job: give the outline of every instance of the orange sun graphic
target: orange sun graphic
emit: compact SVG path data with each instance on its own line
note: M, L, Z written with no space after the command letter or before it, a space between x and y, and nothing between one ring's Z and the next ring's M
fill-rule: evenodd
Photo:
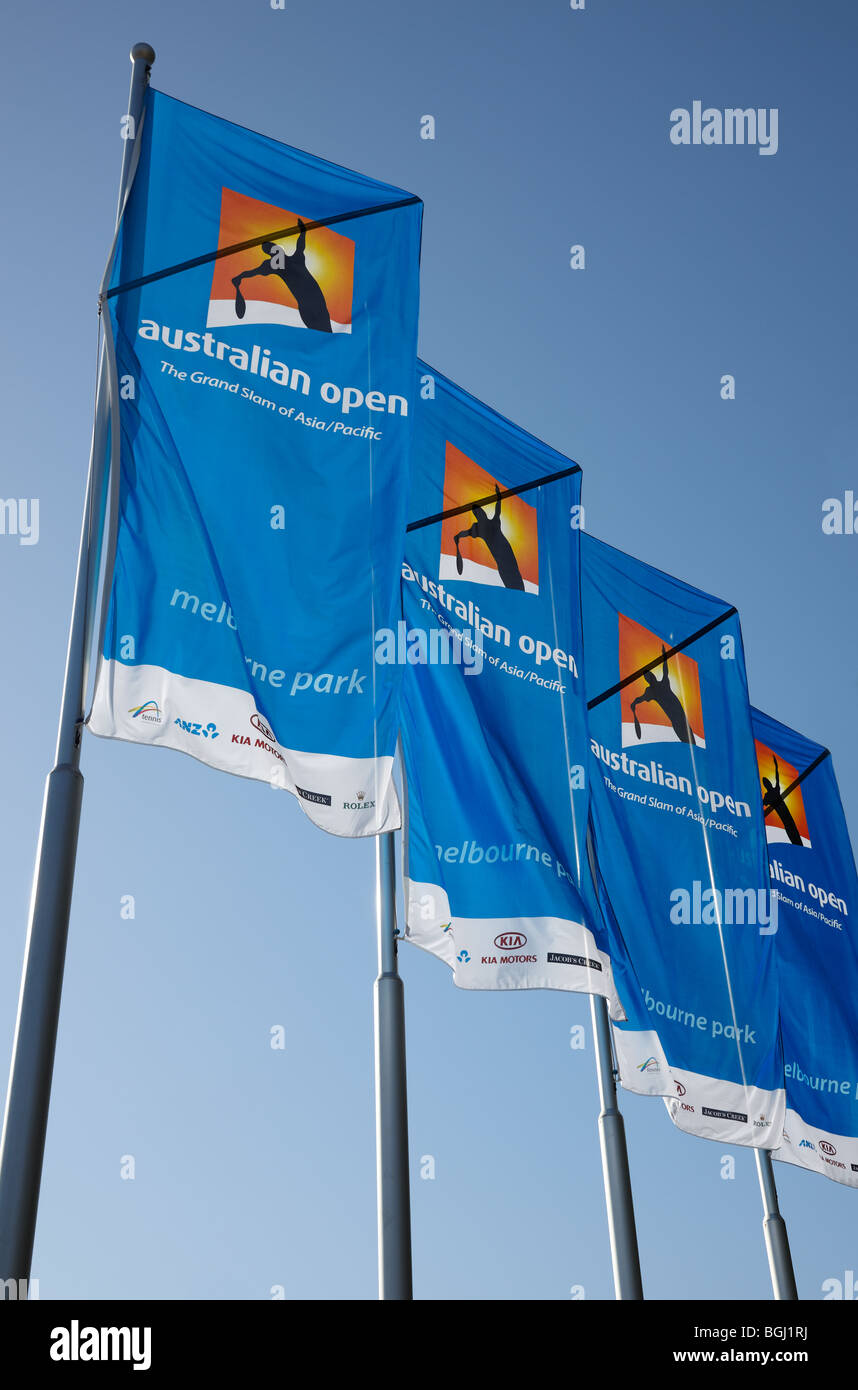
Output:
M308 229L302 253L299 235L270 238L270 233L297 226L299 217L306 223L313 219L223 187L218 245L219 249L268 234L276 252L268 253L259 244L215 261L206 327L230 327L240 324L280 324L300 328L324 326L325 331L351 332L355 243L327 226ZM252 275L241 280L237 290L232 279L267 265L277 267L272 273Z
M667 683L664 682L664 669L661 660L648 672L649 678L642 676L623 688L621 694L622 746L634 746L649 742L690 742L688 731L692 734L696 746L705 747L698 663L680 651L667 660ZM662 649L669 651L674 642L658 636L625 615L619 613L619 657L620 679L624 678L662 655Z
M489 498L478 512L469 510L445 519L442 525L439 579L466 581L521 590L534 594L539 593L537 509L518 496L503 498L498 512L495 497L496 488L503 492L510 484L498 480L451 443L447 441L443 501L443 510Z
M810 848L811 843L801 787L796 787L786 798L782 797L799 775L798 770L785 759L759 740L755 740L760 782L760 789L764 805L766 836L769 843L794 843Z

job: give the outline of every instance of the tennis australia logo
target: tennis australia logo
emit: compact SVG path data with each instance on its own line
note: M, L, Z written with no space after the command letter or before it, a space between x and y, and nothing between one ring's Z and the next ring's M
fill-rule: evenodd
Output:
M331 333L351 333L355 242L328 227L308 227L305 222L314 220L223 187L218 246L222 249L280 229L298 227L295 235L261 243L215 261L206 327L211 328L250 324L276 324Z
M797 769L759 740L755 740L766 831L767 842L777 844L786 843L812 848L802 794L800 786L789 789L799 776Z
M697 662L682 652L667 656L672 645L625 615L619 614L619 678L624 679L652 662L657 662L641 676L624 687L621 693L622 745L626 747L648 742L679 742L706 748Z
M443 501L444 512L473 502L468 511L446 518L442 524L439 580L457 579L535 594L539 593L537 510L519 496L500 498L510 484L503 484L452 444L447 441Z
M145 703L137 707L133 707L127 712L135 719L139 719L143 722L148 723L161 723L162 719L162 712L160 707L155 700L150 700Z

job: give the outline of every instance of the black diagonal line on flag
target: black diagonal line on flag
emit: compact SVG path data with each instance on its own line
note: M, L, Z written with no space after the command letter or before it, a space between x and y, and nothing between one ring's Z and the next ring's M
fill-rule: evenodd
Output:
M623 679L588 702L588 709L592 709L644 675L688 646L737 613L736 607L731 607L685 639Z
M566 469L543 476L531 482L501 491L449 509L408 524L405 531L411 532L482 506L543 486L581 471L579 464Z
M254 247L266 241L272 241L300 233L300 227L296 225L265 233L257 237L219 249L124 283L107 291L104 298L108 299L156 281ZM330 217L304 223L305 232L341 222L400 208L422 202L418 196L411 196L406 199L334 215Z
M830 750L824 749L803 772L798 775L785 791L780 794L783 801L815 770L826 757L830 756Z

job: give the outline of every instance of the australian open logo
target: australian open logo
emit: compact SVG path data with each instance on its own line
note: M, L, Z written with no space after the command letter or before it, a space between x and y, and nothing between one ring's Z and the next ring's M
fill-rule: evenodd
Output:
M439 579L461 580L534 594L539 593L537 508L517 495L504 497L497 479L448 441L446 447L443 502L446 515L442 525Z
M619 614L619 661L621 678L625 679L636 672L644 672L637 680L631 680L622 691L622 745L626 747L652 742L681 743L706 748L702 714L698 662L683 653L671 652L672 642L666 641L624 614Z
M135 719L140 719L142 722L158 724L162 722L162 711L157 702L152 699L139 706L131 708L128 712L131 717Z
M811 838L797 769L784 758L759 740L755 740L767 840L768 844L788 844L811 849Z
M206 327L231 327L237 324L276 324L328 333L351 333L355 242L329 227L320 226L290 211L223 187L218 248L239 247L235 253L215 261Z

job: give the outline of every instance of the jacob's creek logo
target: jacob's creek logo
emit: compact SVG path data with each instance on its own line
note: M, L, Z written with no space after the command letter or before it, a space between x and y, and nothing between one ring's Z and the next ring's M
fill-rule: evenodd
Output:
M366 811L374 808L377 803L373 800L368 800L363 791L358 791L354 801L344 801L342 804L344 809L352 811Z
M539 594L538 553L538 532L536 507L515 496L501 499L500 493L507 488L451 443L447 441L443 501L444 511L471 503L469 511L445 518L442 524L439 579L460 580Z
M679 742L706 748L697 661L680 652L667 657L673 642L661 638L630 618L619 614L619 679L624 679L654 661L658 662L637 680L629 683L621 692L622 747L648 742Z
M767 839L768 843L789 844L811 848L811 843L801 787L790 788L799 775L796 768L760 741L755 740Z
M185 732L192 735L200 737L209 738L213 740L219 737L219 732L215 723L211 722L204 724L197 722L189 721L181 718L177 718L172 722Z
M249 324L276 324L331 333L351 333L355 242L328 227L307 227L300 215L223 187L218 245L220 249L293 226L299 230L291 236L263 242L215 261L206 327L230 327L242 322Z
M602 971L602 963L592 958L587 958L581 955L555 952L548 952L546 957L548 964L556 964L586 968L600 972Z
M134 718L139 719L143 722L161 723L162 719L162 712L160 707L155 700L150 700L140 706L129 709L128 713Z
M306 800L319 805L331 806L332 800L330 795L304 789L296 785L295 789L298 796Z

